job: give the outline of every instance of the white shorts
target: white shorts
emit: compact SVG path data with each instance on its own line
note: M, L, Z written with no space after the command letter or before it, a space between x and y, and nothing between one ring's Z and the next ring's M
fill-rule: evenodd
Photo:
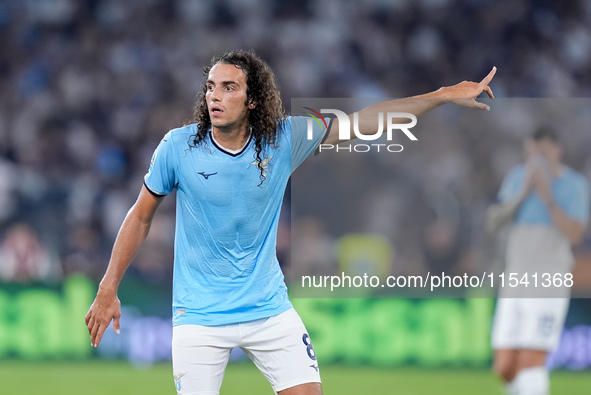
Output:
M555 348L559 341L569 304L569 298L499 298L497 302L492 333L492 349L525 349L550 351Z
M178 394L186 395L195 394L219 394L225 369L229 360L231 349L238 346L245 352L269 381L275 392L305 383L320 382L320 378L317 359L309 336L297 312L293 308L285 312L269 318L237 324L218 326L182 325L173 327L172 353L175 384Z

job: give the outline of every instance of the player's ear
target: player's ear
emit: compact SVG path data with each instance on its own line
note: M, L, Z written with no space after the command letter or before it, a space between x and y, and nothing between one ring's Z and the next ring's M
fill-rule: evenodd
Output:
M251 99L248 99L248 108L251 110L255 108L256 108L256 102Z

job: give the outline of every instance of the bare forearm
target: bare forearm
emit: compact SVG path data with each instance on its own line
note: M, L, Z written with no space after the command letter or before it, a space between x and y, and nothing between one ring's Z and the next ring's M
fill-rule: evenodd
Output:
M105 330L112 320L114 332L119 333L121 312L121 304L117 295L118 287L125 272L135 257L142 243L148 234L151 222L156 211L163 198L150 193L145 186L142 186L138 199L125 218L116 239L109 264L94 301L85 317L85 321L91 337L91 343L95 348L99 345Z
M417 117L449 101L445 98L437 97L436 95L430 96L436 92L424 95L382 102L368 107L360 111L358 115L358 129L363 134L374 133L379 125L377 122L380 118L380 114L382 114L381 118L383 123L382 130L388 130L389 113L405 113L412 114ZM389 121L396 124L407 124L410 122L409 118L395 118ZM354 125L354 118L350 116L351 125Z
M558 206L553 203L549 208L552 220L555 226L568 238L572 245L576 245L580 243L583 237L585 227L584 225L568 217L564 211Z
M443 104L450 103L463 98L463 96L458 95L454 90L449 87L443 87L435 91L424 94L401 99L392 100L379 103L366 108L360 112L360 115L368 116L371 119L377 119L377 114L389 112L401 112L413 114L417 117Z
M367 118L375 122L379 113L396 112L401 112L413 114L417 117L443 104L448 103L452 100L449 99L444 97L444 96L440 88L440 90L426 94L407 98L386 101L368 107L360 111L360 121Z
M568 238L572 245L578 244L582 239L584 232L585 226L581 223L569 217L567 214L556 202L548 180L539 169L536 175L536 190L540 198L544 203L549 213L554 225Z
M110 261L106 272L100 284L100 289L107 291L116 292L119 285L125 272L135 257L141 245L145 239L150 229L151 219L143 219L134 212L135 205L127 215L120 229L113 247Z
M349 140L356 137L362 138L363 135L375 135L377 130L385 131L389 130L389 124L413 126L415 121L407 114L411 114L417 117L447 102L447 99L428 94L407 98L387 101L367 107L358 112L349 115L341 114L344 118L339 118L339 122L333 122L329 135L324 143L331 144ZM409 137L414 140L414 135Z

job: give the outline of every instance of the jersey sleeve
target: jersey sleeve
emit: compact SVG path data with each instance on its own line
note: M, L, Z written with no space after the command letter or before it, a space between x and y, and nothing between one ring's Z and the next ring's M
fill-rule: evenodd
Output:
M571 218L583 224L587 224L589 220L591 199L590 194L590 187L588 181L584 176L580 176L571 185L571 190L569 196L568 203L564 208L567 215Z
M309 117L297 116L287 118L287 127L291 129L291 133L289 133L291 146L291 160L292 172L310 155L311 155L327 136L331 123L332 119L328 118L322 118L316 119Z
M500 203L508 203L516 199L520 192L523 186L525 169L523 165L512 168L509 172L508 172L503 181L500 189L498 195L498 199Z
M174 146L171 133L170 131L163 138L156 149L152 157L148 172L144 177L144 183L147 189L153 194L159 196L163 196L169 194L174 188L176 184L176 158L174 152Z

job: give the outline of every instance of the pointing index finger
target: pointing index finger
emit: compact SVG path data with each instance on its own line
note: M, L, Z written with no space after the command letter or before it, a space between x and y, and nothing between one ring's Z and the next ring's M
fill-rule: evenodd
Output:
M483 85L487 86L490 82L496 73L497 69L496 66L494 66L487 76L479 83L482 85Z

